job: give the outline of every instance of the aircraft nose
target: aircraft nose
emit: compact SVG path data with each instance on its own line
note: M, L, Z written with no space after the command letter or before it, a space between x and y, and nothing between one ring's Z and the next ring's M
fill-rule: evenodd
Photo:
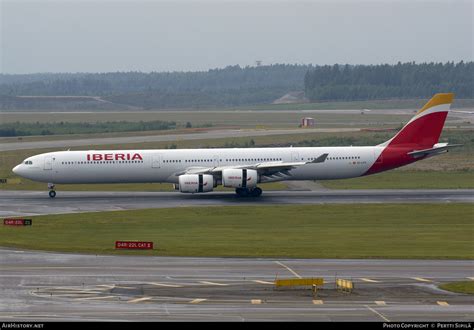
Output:
M20 169L21 165L19 165L15 166L12 170L12 172L18 175L20 175Z

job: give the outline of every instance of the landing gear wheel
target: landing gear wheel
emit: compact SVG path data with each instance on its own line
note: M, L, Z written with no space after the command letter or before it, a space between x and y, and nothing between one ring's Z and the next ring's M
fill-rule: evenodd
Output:
M259 197L262 193L262 189L258 187L254 188L251 192L251 196L254 197Z
M262 189L257 187L251 190L250 190L246 188L237 188L236 190L236 194L240 197L249 197L249 196L253 197L257 197L261 195L262 193Z
M49 195L50 198L54 198L56 195L56 193L54 189L55 189L55 184L53 183L48 183Z
M244 188L236 188L236 194L240 197L246 197L250 194L249 193L248 189Z

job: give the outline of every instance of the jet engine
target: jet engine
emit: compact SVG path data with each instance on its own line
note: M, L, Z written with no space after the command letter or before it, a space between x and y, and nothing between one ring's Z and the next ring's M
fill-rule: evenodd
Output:
M223 186L227 187L238 188L244 188L251 189L255 188L258 182L258 175L256 170L244 169L224 169L222 172L222 182Z
M179 179L179 191L183 193L194 193L209 192L213 190L214 184L214 180L212 175L202 174L189 174L187 175L180 175L178 179Z

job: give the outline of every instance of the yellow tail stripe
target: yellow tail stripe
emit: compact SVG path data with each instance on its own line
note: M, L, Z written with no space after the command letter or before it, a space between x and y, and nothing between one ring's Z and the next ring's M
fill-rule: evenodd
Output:
M430 108L443 104L448 104L452 103L454 97L454 93L438 93L433 96L423 107L423 108L418 111L417 114L419 114Z

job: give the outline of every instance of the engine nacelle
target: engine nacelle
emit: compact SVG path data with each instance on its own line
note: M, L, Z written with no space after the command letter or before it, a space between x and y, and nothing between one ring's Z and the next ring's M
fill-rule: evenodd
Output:
M179 191L183 193L194 193L209 192L213 190L214 184L214 180L212 175L202 174L190 174L186 175L179 175Z
M224 169L222 172L222 182L223 186L227 187L238 188L246 188L251 189L255 188L258 182L258 175L256 170L244 169Z

